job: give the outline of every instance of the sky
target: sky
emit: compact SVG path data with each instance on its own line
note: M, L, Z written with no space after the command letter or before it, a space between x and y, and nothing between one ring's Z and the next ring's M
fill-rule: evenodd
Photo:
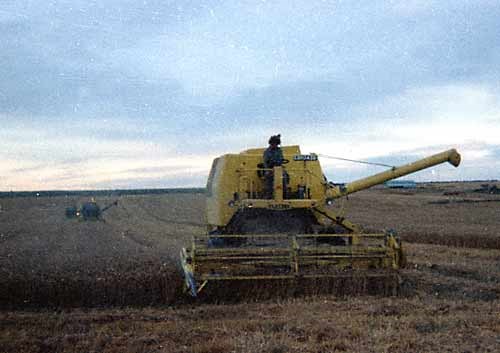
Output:
M495 0L319 1L272 1L60 0L56 1L2 0L0 4L0 191L23 190L204 187L213 157L256 147L266 147L270 135L281 133L283 145L300 145L303 152L399 165L450 148L457 148L464 159L459 169L445 164L408 176L417 181L500 179L500 5ZM338 182L350 181L385 169L324 158L320 160L328 179Z

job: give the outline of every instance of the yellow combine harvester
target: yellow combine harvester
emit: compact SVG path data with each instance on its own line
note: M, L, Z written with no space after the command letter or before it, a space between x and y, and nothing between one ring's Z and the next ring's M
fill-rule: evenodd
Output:
M209 175L207 187L207 235L194 237L191 247L181 249L181 261L187 290L195 297L203 291L222 283L223 292L231 286L224 286L227 281L240 283L255 282L263 286L266 281L277 283L290 282L295 286L303 287L302 283L313 281L317 283L326 282L341 278L376 278L394 276L395 270L405 265L405 258L399 237L390 232L383 234L363 234L359 227L335 213L332 203L337 199L392 179L446 162L458 167L461 155L453 149L343 185L336 185L326 181L316 154L302 155L298 145L282 147L284 158L283 165L268 169L263 168L263 148L248 150L238 154L227 154L215 159ZM266 172L268 178L272 170L272 190L266 190Z

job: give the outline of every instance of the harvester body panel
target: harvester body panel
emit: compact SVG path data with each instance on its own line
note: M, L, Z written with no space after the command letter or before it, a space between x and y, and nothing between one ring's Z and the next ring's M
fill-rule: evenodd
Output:
M265 174L273 171L262 167L262 157L265 149L251 149L238 154L226 154L214 160L207 184L207 206L206 213L208 225L214 227L222 227L227 225L238 210L243 207L256 207L272 209L310 208L311 200L324 198L327 183L324 177L317 157L307 161L293 159L301 155L299 146L286 146L281 148L285 159L289 161L284 168L289 178L287 183L289 190L284 190L285 196L278 200L265 198ZM279 172L274 175L279 176Z

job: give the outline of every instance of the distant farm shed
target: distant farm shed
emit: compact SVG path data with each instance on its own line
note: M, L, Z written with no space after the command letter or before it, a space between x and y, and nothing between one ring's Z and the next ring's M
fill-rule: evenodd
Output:
M395 188L412 189L417 187L417 183L415 181L411 180L392 180L385 182L384 185L389 188Z

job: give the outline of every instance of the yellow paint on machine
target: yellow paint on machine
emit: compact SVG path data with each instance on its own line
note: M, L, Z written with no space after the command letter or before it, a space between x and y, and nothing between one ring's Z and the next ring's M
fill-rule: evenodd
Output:
M211 282L225 280L260 280L295 278L321 278L338 276L340 270L345 277L345 271L368 271L372 269L396 270L404 265L405 258L400 238L391 232L384 234L362 234L361 228L335 213L329 205L334 200L405 175L446 162L456 167L460 164L460 155L454 148L344 185L337 185L329 182L324 175L316 154L302 155L299 146L283 146L282 151L285 159L283 165L268 169L263 168L263 158L264 148L250 149L237 154L224 154L213 161L207 184L207 205L206 209L207 235L194 236L192 247L181 249L181 263L186 277L186 287L194 297ZM307 223L301 227L302 234L286 229L284 234L260 234L235 232L241 222L251 221L258 225L275 216L277 221L300 218ZM342 230L339 234L326 232L333 225ZM266 178L272 178L272 191L266 189Z

